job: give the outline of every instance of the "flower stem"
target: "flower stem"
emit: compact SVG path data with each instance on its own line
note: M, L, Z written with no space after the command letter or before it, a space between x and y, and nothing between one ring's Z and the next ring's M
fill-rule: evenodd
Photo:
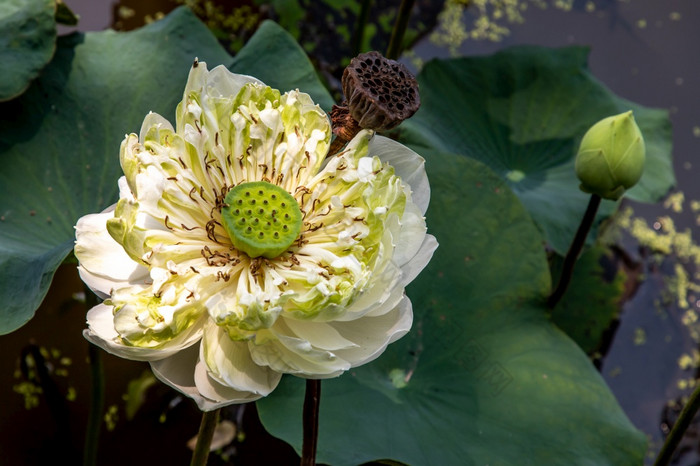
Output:
M386 55L386 58L394 60L398 59L402 52L403 41L409 18L410 18L410 13L414 4L414 0L402 0L399 10L397 19L394 25Z
M694 416L700 407L700 384L694 390L685 406L681 412L666 440L653 466L665 466L669 464L672 458L674 452L681 440L684 434L688 428Z
M316 379L307 379L305 397L303 409L303 441L301 462L300 466L315 466L318 435L318 424L319 410L321 391L321 381Z
M372 1L370 0L362 0L361 7L359 15L357 19L356 27L353 33L352 42L352 53L354 57L360 54L364 38L364 34Z
M210 448L213 437L218 421L220 409L215 409L217 410L203 412L202 418L193 455L191 461L190 466L203 466L207 464L208 457L210 452Z
M88 418L84 448L83 463L84 466L93 466L97 464L97 456L100 431L104 407L104 374L100 347L88 342L88 357L90 366L91 378L91 403ZM85 287L85 298L86 306L88 310L98 303L97 297L91 290Z
M584 216L564 260L561 274L556 288L547 301L548 307L552 310L561 299L566 291L571 280L574 266L580 254L586 239L595 219L596 214L601 202L601 197L595 194L592 194Z

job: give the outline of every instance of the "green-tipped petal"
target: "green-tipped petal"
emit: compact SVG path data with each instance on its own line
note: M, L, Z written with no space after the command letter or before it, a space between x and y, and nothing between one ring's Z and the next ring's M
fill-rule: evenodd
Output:
M196 343L201 339L202 331L201 326L192 326L188 332L182 333L175 338L156 348L132 346L125 344L115 328L111 305L99 304L91 309L87 315L88 329L84 330L83 334L85 338L112 354L128 359L142 361L153 361L167 358Z

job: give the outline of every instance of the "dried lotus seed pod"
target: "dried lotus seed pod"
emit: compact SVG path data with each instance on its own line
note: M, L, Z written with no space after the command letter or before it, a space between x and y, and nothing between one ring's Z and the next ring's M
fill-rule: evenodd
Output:
M353 58L343 74L342 81L343 90L351 116L356 120L361 128L372 129L378 131L390 130L415 113L420 105L420 100L417 81L403 64L386 58L376 51L372 51Z
M335 137L328 154L333 154L362 129L370 129L376 131L384 131L392 129L414 114L421 107L417 80L404 65L396 61L385 58L379 52L373 51L356 56L344 71L342 79L342 86L345 100L341 106L335 105L330 113Z

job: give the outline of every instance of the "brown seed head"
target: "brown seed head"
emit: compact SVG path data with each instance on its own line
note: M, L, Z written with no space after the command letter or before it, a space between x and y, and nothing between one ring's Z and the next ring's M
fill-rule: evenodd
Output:
M373 51L354 57L343 73L342 85L350 115L356 120L361 128L370 129L380 131L392 129L415 113L420 105L420 100L417 81L403 64L383 57L379 52Z

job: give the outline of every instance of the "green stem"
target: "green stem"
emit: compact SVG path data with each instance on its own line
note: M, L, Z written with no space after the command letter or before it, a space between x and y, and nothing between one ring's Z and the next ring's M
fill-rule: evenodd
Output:
M99 438L103 415L105 398L104 381L104 374L102 360L101 349L92 343L88 343L88 357L90 366L91 380L91 403L88 418L84 448L83 463L84 466L93 466L97 464L97 457ZM98 299L91 290L85 287L85 297L86 307L88 310L98 303Z
M300 466L315 466L315 462L318 437L318 424L319 410L321 391L321 381L316 379L307 379L306 384L306 390L303 408L303 440L301 461Z
M202 466L206 465L210 451L211 443L218 421L220 409L215 409L217 410L203 412L202 418L196 444L191 461L190 466Z
M593 224L598 209L601 202L601 197L595 194L592 194L586 211L572 243L567 253L562 267L562 271L556 288L549 298L547 303L550 309L554 308L564 295L572 278L574 266L582 250L589 232Z
M670 464L673 454L690 424L694 416L700 407L700 384L694 390L685 406L681 412L666 440L653 466L665 466Z
M351 50L354 56L360 55L365 33L364 34L370 10L371 0L362 0L361 9L357 20L356 27L353 33Z
M393 28L389 45L387 50L386 57L394 60L398 59L402 52L402 45L410 14L414 4L414 0L402 0L401 4L399 8L398 16Z

